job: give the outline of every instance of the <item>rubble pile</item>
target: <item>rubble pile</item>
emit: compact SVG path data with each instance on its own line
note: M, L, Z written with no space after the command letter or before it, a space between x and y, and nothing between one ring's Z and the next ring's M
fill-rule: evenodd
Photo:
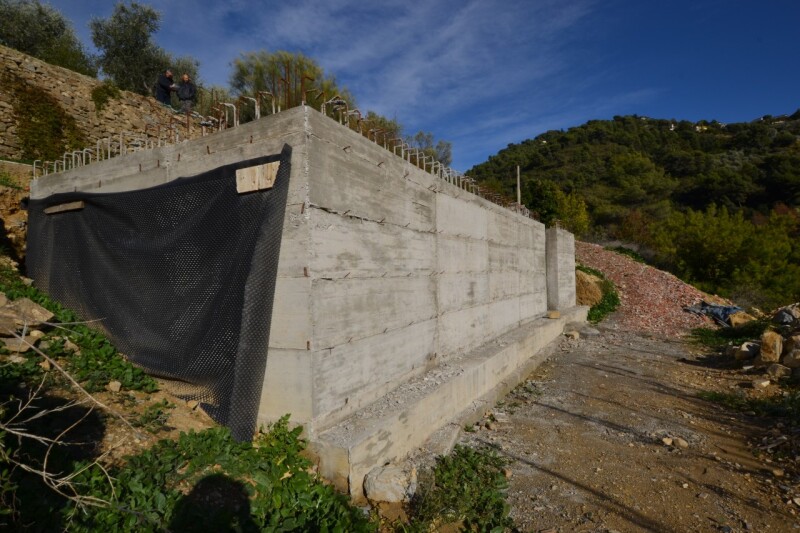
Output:
M630 257L605 249L598 245L576 241L576 262L600 271L613 282L619 294L621 304L615 315L618 328L645 332L670 337L679 337L687 334L694 328L708 326L712 323L709 319L682 311L683 307L691 305L703 300L722 301L716 297L712 297L685 283L673 275L636 261Z
M776 383L785 378L793 377L800 378L800 302L779 309L772 314L772 327L765 331L758 340L745 342L738 346L729 346L725 353L746 365L765 369L766 377L753 380L753 388L765 388L772 382Z

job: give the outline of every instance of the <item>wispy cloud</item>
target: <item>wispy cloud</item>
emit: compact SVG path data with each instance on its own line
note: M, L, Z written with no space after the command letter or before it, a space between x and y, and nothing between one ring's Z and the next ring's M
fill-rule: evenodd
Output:
M150 3L162 13L162 28L157 37L160 44L177 55L192 55L200 60L203 80L216 84L227 84L230 62L242 52L261 49L299 51L313 58L353 92L362 111L371 110L399 120L410 133L422 129L454 142L455 165L464 168L482 160L498 148L540 132L539 126L562 124L576 112L560 111L560 101L585 88L587 78L577 79L570 66L575 58L574 42L580 39L590 17L598 11L597 0L479 0L441 0L414 5L394 0L370 4L359 0L301 0L289 3L246 0L229 0L223 3L206 0L155 0ZM79 0L61 0L63 12L87 19L91 9ZM97 16L107 16L113 7L107 6Z

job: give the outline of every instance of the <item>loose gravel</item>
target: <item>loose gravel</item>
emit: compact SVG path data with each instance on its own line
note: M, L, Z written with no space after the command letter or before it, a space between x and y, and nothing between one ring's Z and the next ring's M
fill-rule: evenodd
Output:
M598 245L576 241L576 262L600 271L616 285L621 304L618 310L615 325L618 329L642 332L674 338L684 337L694 328L713 325L709 319L683 311L683 307L695 304L702 300L720 302L719 297L709 295L685 283L673 275L638 262L624 255L605 249Z

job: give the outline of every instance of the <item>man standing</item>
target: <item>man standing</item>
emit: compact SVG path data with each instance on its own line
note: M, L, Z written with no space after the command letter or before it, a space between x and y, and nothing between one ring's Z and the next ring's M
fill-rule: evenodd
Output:
M191 113L193 104L196 94L196 87L191 81L188 74L184 73L182 76L182 80L180 85L177 90L177 94L181 104L181 111L185 113Z
M156 86L156 99L161 103L168 106L171 104L170 96L172 91L176 88L173 82L173 74L170 70L166 70L163 74L159 75Z

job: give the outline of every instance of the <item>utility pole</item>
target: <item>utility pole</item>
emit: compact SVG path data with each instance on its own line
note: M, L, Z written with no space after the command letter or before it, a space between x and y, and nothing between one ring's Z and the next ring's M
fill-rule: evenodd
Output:
M517 174L516 173L517 181L517 204L521 206L521 194L520 173L520 167L518 164L516 168Z

